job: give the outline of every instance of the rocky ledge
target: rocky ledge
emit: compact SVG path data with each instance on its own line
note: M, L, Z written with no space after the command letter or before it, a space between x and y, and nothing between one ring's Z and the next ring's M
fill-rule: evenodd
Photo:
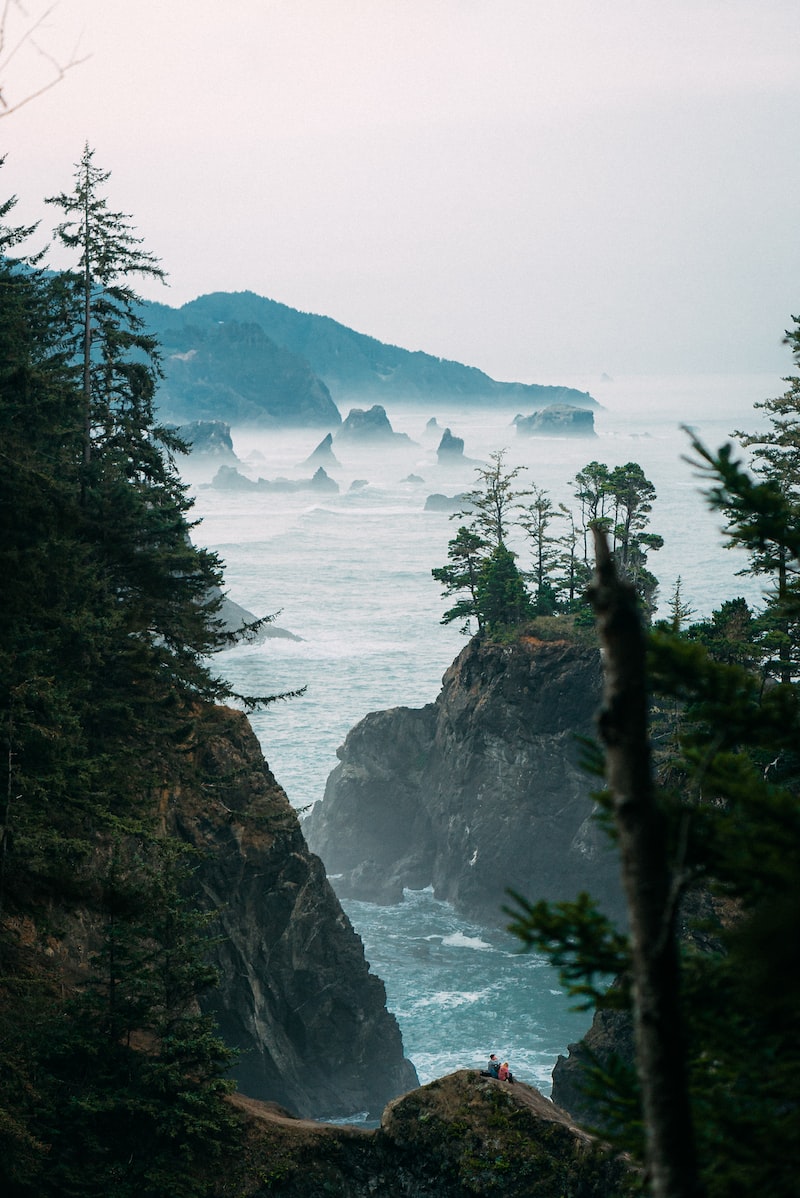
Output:
M340 762L329 777L323 802L317 804L303 827L311 847L322 857L339 895L386 903L400 902L404 887L415 889L433 885L436 896L483 924L503 923L508 887L530 899L567 900L586 889L609 914L619 918L624 910L615 853L595 819L592 792L598 783L581 768L581 738L592 737L601 695L601 669L598 649L565 640L543 641L527 635L508 645L472 639L446 673L437 701L421 709L397 708L370 714L351 730L338 753Z
M357 1198L460 1198L501 1193L506 1198L587 1198L624 1193L633 1173L625 1159L614 1155L580 1129L560 1110L533 1088L519 1082L511 1085L481 1076L473 1071L459 1071L400 1097L386 1108L379 1129L367 1130L291 1120L279 1110L236 1099L246 1132L245 1146L219 1195L235 1193L243 1198L255 1198L265 1193L303 1198L332 1194Z

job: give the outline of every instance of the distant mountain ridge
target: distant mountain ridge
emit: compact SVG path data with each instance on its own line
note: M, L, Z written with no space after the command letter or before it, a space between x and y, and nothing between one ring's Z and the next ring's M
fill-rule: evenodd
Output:
M518 404L526 413L560 401L583 407L599 407L589 393L565 386L498 382L475 367L383 343L325 316L304 313L276 301L248 292L212 292L176 308L154 302L143 305L146 323L160 339L164 350L165 379L158 397L163 416L173 419L224 419L232 423L287 424L336 428L341 421L340 409L362 402L393 404L420 400Z

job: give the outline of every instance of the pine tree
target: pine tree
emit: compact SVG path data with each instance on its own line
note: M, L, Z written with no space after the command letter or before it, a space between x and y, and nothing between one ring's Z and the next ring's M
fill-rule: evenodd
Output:
M477 598L479 575L486 555L487 543L477 534L462 526L448 544L448 566L432 568L432 577L442 584L444 597L466 592L442 617L441 623L445 624L457 620L464 620L462 631L469 632L471 618L476 620L479 633L483 630L483 617Z
M515 563L515 555L501 543L494 547L481 566L476 589L476 607L481 616L482 626L489 635L496 637L511 635L533 614L531 602L522 577Z
M588 568L590 561L590 526L608 527L609 519L606 515L606 508L611 496L609 469L606 465L594 460L577 473L573 481L576 487L574 494L581 507L580 523L583 540L583 559Z
M206 657L220 639L215 619L222 581L218 560L190 543L189 502L174 465L172 440L160 430L153 410L158 357L136 315L124 272L142 259L129 258L128 229L118 241L103 221L109 212L95 194L101 216L85 255L99 254L88 288L86 270L54 277L18 255L27 230L0 227L0 568L4 577L4 614L0 643L0 1032L0 1179L15 1195L202 1194L208 1189L197 1161L225 1141L227 1118L220 1104L227 1058L211 1027L196 1014L196 997L210 981L192 907L184 904L170 845L153 841L156 787L183 772L182 744L202 703L232 691L209 671ZM76 994L66 1003L62 978L13 932L27 920L36 928L47 910L96 912L100 906L107 917L105 947ZM127 846L98 894L97 859L116 836ZM84 182L100 183L87 151ZM89 356L85 357L87 299L91 313ZM6 221L14 208L10 200L0 210ZM108 234L101 254L96 229Z
M138 298L128 281L133 277L166 278L154 255L141 249L142 239L135 236L126 214L111 211L101 189L111 176L94 165L94 152L87 144L75 169L74 191L47 198L47 202L61 208L65 218L56 228L56 236L65 248L78 254L74 270L60 273L59 284L65 322L80 371L84 410L84 464L89 465L95 444L109 442L125 425L134 434L152 426L152 388L145 385L142 370L151 382L159 374L157 341L145 332L143 321L137 310Z
M527 504L519 520L520 525L527 535L532 549L532 567L527 576L533 584L533 604L536 615L554 615L556 604L556 590L553 577L554 567L558 556L557 541L548 531L554 519L559 517L560 512L556 510L547 492L534 485L531 490L533 501Z
M490 453L490 466L476 468L479 484L464 496L465 502L457 517L467 521L467 527L493 548L506 543L511 530L518 522L518 515L522 507L522 501L530 492L516 486L516 480L523 470L521 466L508 469L505 464L505 449Z
M786 548L769 535L756 542L747 538L738 527L736 509L722 509L731 518L727 531L730 545L745 543L749 551L750 563L746 572L753 576L764 576L772 581L766 609L761 619L766 670L787 683L800 674L800 622L797 615L797 604L789 598L800 590L800 570ZM791 503L800 504L800 376L790 376L783 380L790 385L781 397L766 400L753 405L769 416L769 427L758 433L734 432L743 447L752 450L752 468L755 475L777 489ZM795 329L786 333L786 341L791 347L795 363L800 365L800 319L793 317Z

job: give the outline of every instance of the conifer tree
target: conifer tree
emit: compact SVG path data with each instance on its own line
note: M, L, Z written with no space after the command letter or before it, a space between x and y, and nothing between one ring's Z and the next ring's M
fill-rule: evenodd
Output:
M481 614L482 626L491 635L496 637L511 633L533 614L530 597L515 562L515 555L501 542L494 548L482 564L476 587L476 608Z
M61 209L65 219L56 227L56 236L63 246L77 255L74 268L59 275L63 313L75 360L79 363L84 410L84 463L88 465L96 442L108 442L125 424L133 434L152 427L152 383L159 375L157 341L145 332L143 319L137 310L138 297L129 283L132 277L166 278L156 258L141 248L142 239L135 236L127 215L110 210L102 189L111 176L94 165L94 152L87 144L75 169L74 191L47 198L47 202Z
M527 535L532 551L532 567L527 576L533 584L533 605L537 615L553 615L556 604L556 592L552 575L558 555L557 540L548 531L554 519L559 517L560 512L556 510L547 492L534 485L530 492L534 499L525 506L518 522Z
M464 620L462 631L468 631L470 618L475 618L479 632L483 630L484 621L477 597L479 576L486 553L487 543L476 533L461 525L456 535L448 544L448 566L432 568L432 577L442 584L444 597L466 592L455 604L444 613L441 622L445 624L457 620Z
M737 523L737 511L722 508L731 521L727 530L730 545L745 543L749 551L750 563L747 573L771 580L766 609L761 619L763 654L767 671L786 683L800 675L800 621L797 614L797 604L790 601L790 594L800 591L800 569L784 546L767 535L759 543L747 542ZM789 386L782 396L758 402L754 406L769 417L768 427L757 433L734 432L741 444L752 451L752 468L756 477L773 486L791 503L800 504L800 376L789 376L784 380ZM795 329L786 333L786 342L791 348L795 363L800 367L800 319L793 317Z
M457 517L468 521L468 527L493 548L508 541L510 531L518 522L518 517L522 507L522 500L529 492L516 486L516 480L523 470L522 465L508 469L505 464L505 449L491 452L489 467L477 467L478 485L465 495L465 503Z
M207 668L206 655L220 640L215 619L222 579L217 558L191 545L188 499L153 411L157 368L124 274L138 259L125 256L128 233L107 237L87 290L85 270L54 277L18 255L27 230L3 225L0 232L0 564L4 580L0 660L0 1135L0 1182L20 1197L73 1194L201 1195L208 1187L195 1162L223 1139L226 1117L221 1101L226 1054L194 1004L210 978L168 845L152 841L156 786L182 774L182 744L200 703L232 692ZM97 860L114 835L150 848L124 858L124 871L106 879L103 899L108 919L105 949L67 1010L62 987L13 931L29 918L35 927L44 910L98 909ZM99 183L87 151L84 182ZM88 360L84 320L87 299L91 313ZM10 200L0 208L6 222L14 209ZM90 386L87 425L86 361Z

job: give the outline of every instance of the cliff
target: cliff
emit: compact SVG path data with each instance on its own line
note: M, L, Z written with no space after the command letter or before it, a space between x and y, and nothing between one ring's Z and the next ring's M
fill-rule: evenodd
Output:
M302 1198L333 1194L351 1198L463 1198L501 1193L506 1198L597 1198L624 1193L633 1173L626 1159L608 1152L536 1090L521 1083L510 1085L463 1070L415 1090L387 1106L379 1128L372 1131L289 1120L281 1111L237 1100L244 1130L243 1150L216 1194L255 1198L265 1193Z
M598 650L563 640L546 642L527 636L508 646L472 639L446 673L437 701L420 709L398 708L370 714L351 730L338 753L340 762L328 778L324 800L316 805L304 826L309 843L323 859L339 894L381 902L399 902L403 889L433 885L437 897L450 902L465 915L485 923L502 923L507 887L531 899L566 900L587 889L611 915L621 916L623 907L614 852L593 817L595 780L582 770L579 737L591 737L602 691Z
M203 851L196 878L201 904L218 913L215 961L222 979L208 1002L226 1042L241 1051L234 1075L248 1096L280 1102L298 1115L339 1117L365 1111L378 1114L388 1100L418 1083L413 1066L404 1058L399 1027L386 1009L384 984L369 972L362 945L326 879L320 860L308 851L295 812L269 770L247 718L228 709L212 708L198 727L190 754L195 783L164 795L161 812L166 830Z

